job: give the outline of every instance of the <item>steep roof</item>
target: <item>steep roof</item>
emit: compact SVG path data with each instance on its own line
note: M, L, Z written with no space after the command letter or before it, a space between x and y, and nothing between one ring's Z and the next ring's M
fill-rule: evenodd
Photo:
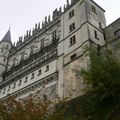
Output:
M10 29L9 29L1 41L2 42L6 42L11 43L11 36Z

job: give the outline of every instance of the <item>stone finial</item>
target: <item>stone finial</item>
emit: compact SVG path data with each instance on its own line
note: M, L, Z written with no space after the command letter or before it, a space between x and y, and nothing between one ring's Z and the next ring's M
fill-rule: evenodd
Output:
M40 21L38 24L38 29L40 29Z
M21 42L23 38L21 35Z
M19 42L21 38L22 37L19 37Z
M29 30L29 36L31 36L31 30Z
M28 38L29 34L29 31L27 29L27 33L26 35Z
M62 7L60 5L59 12L60 13L62 13Z
M34 35L35 29L33 27L32 34L33 35Z
M13 45L14 47L15 45L15 41Z
M69 0L67 0L67 8L69 5Z
M22 37L19 37L19 42L22 43Z
M51 21L50 16L49 14L48 18L48 22L50 22Z
M35 30L37 30L37 22L35 25Z
M45 23L47 23L47 16L45 16Z
M65 8L66 8L64 3L64 10L65 12Z
M24 35L24 41L26 41L26 35Z
M53 12L53 17L52 15L53 20L59 16L59 10L58 12L57 7Z
M42 29L44 25L43 21L42 20Z

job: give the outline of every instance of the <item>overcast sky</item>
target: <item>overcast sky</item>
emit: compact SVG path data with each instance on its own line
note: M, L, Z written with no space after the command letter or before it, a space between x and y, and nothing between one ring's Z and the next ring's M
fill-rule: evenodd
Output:
M21 36L25 34L27 30L31 29L34 27L35 23L37 23L45 19L44 18L44 17L50 15L48 14L52 14L52 12L55 8L59 8L59 6L63 6L66 1L67 0L0 0L0 41L6 33L9 28L9 26L11 27L11 31L12 41L13 42L18 40L19 36ZM107 25L114 21L115 20L120 17L120 0L93 0L95 1L104 9L106 10L106 14L105 12L106 17Z

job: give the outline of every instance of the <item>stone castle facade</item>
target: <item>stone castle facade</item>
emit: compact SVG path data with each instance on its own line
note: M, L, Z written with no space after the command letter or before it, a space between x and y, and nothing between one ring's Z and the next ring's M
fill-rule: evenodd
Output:
M104 34L103 30L106 26L106 22L104 13L105 11L96 3L92 0L73 0L70 2L68 0L65 6L63 12L60 6L59 10L55 9L52 16L52 20L47 16L40 27L40 24L36 24L33 30L27 32L24 38L20 37L16 45L12 44L11 40L10 29L6 34L0 43L0 99L4 99L11 95L20 98L28 96L30 94L37 92L45 97L55 98L56 96L63 97L67 96L73 92L73 96L77 96L83 94L83 90L85 85L82 79L77 79L73 70L78 68L76 67L85 67L89 59L86 55L85 47L93 45L98 46L103 46L105 43Z

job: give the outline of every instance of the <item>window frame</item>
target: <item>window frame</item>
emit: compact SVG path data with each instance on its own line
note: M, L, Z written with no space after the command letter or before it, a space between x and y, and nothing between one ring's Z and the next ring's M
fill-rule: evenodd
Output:
M70 39L70 43L69 47L74 46L72 45L76 44L76 36L74 34Z

